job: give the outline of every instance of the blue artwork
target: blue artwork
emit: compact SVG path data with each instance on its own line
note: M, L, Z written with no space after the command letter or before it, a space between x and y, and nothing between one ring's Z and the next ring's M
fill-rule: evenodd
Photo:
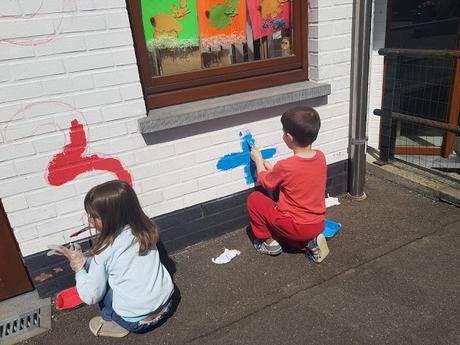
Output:
M237 152L228 154L218 160L217 165L217 169L222 170L229 170L235 168L239 166L244 166L244 170L246 182L248 185L254 183L255 179L256 168L254 162L251 160L250 155L251 147L255 145L255 141L251 133L247 130L243 132L240 132L242 152ZM276 152L276 148L261 149L262 158L267 159L272 158Z

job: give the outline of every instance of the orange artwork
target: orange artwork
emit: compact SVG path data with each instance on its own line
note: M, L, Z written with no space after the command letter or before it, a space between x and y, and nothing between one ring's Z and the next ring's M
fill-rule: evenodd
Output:
M227 46L236 43L242 43L246 42L246 0L199 0L197 4L198 19L201 45L202 49L217 48L221 46Z

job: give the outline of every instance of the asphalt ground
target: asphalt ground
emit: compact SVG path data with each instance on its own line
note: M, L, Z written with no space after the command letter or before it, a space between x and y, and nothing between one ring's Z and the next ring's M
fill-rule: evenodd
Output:
M143 335L131 334L121 339L94 337L88 329L88 321L99 312L97 306L86 306L75 310L62 312L53 311L53 330L21 343L33 345L78 344L281 344L444 344L460 344L460 209L445 203L434 201L392 182L367 174L365 191L369 198L361 202L341 197L341 205L328 208L327 218L342 223L342 231L328 243L332 252L322 264L306 261L302 253L283 253L275 258L260 254L253 249L244 229L193 246L169 256L165 263L172 273L177 288L175 297L176 311L168 321L156 330ZM227 264L217 266L210 259L219 255L224 248L240 250L242 254Z

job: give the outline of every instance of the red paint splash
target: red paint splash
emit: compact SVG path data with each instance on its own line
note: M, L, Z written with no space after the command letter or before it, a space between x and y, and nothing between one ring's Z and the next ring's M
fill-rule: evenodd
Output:
M62 185L74 179L82 173L88 172L96 170L112 172L121 180L125 181L132 186L132 179L130 173L126 170L118 159L112 158L102 158L97 155L83 156L86 150L87 142L85 132L82 126L76 119L71 122L70 135L70 143L64 146L63 152L56 154L48 166L48 181L51 185L58 186Z

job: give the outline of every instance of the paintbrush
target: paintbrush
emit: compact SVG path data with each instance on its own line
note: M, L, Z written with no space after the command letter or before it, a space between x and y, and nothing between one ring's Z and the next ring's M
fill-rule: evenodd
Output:
M241 132L244 139L251 150L254 146L255 148L255 141L252 135L249 130L245 130Z
M75 237L86 231L88 231L90 228L90 226L87 226L78 231L74 233L70 234L70 237Z

